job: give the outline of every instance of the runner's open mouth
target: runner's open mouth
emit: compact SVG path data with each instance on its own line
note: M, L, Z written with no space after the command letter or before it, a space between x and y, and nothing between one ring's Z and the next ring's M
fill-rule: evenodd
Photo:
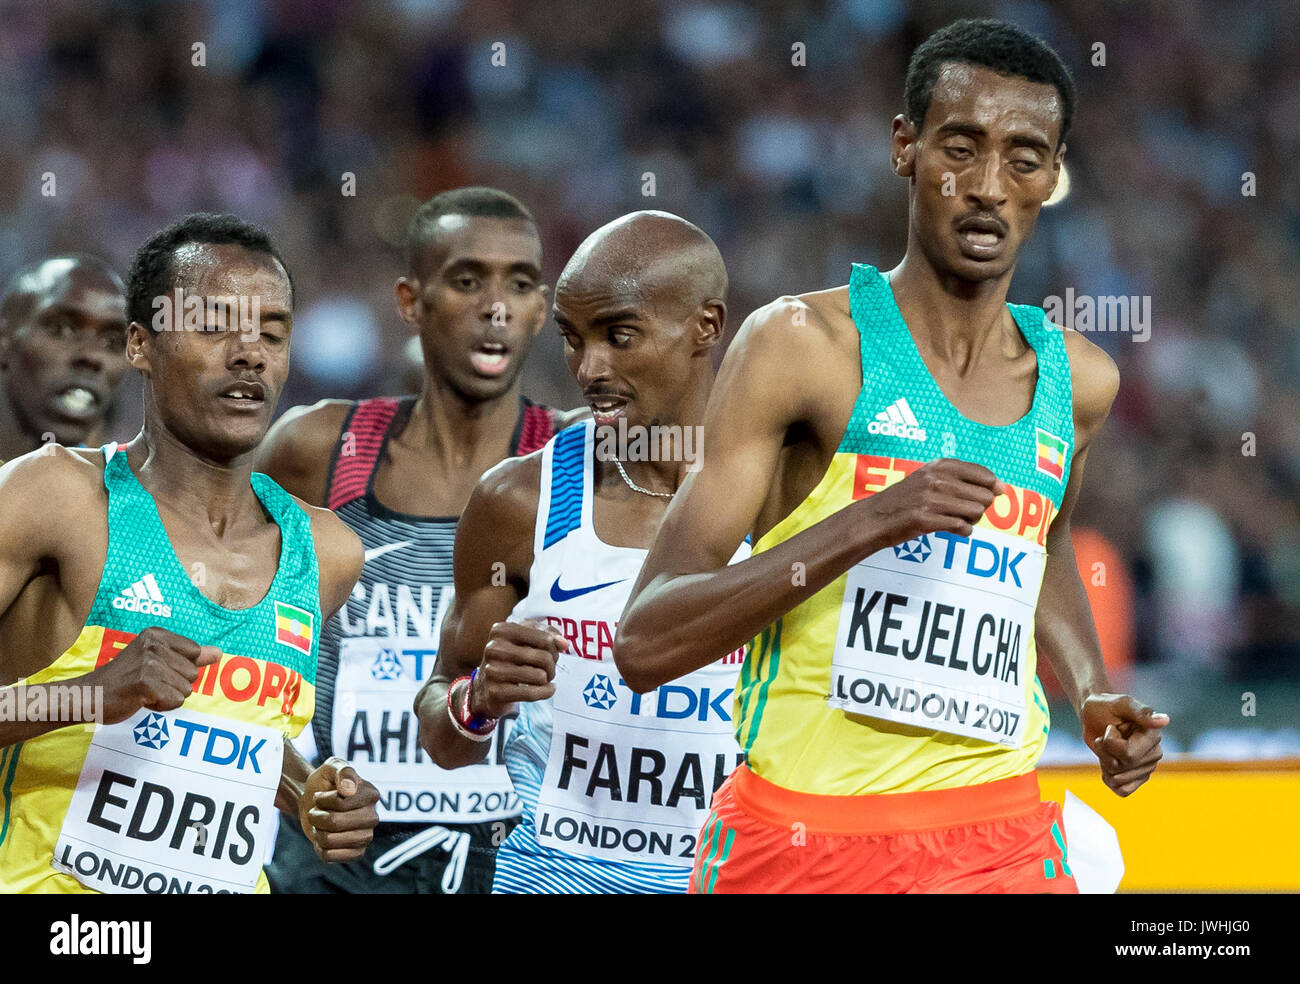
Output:
M498 376L508 369L510 359L510 353L507 345L499 342L481 342L471 350L470 359L473 367L480 375L491 376Z

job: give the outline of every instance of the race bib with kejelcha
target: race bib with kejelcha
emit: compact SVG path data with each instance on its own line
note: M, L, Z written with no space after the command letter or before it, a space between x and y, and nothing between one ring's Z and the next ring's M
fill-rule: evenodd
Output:
M828 701L845 712L1020 748L1025 734L1027 689L1025 654L1034 629L1034 612L1047 554L1040 544L981 525L968 538L945 532L929 533L871 555L849 570L835 640Z
M174 711L141 711L121 723L96 729L55 846L52 866L100 892L213 894L253 892L273 834L274 801L283 766L283 735L273 728L181 708Z
M730 712L737 672L735 660L717 662L646 694L634 693L609 666L563 657L557 662L550 752L535 814L536 836L542 845L574 855L623 862L651 862L687 868L692 866L698 839L714 791L743 758L737 747Z
M437 654L437 634L430 638L345 637L341 640L332 725L332 747L381 791L376 807L381 821L436 823L469 823L516 817L521 808L501 756L513 719L503 720L492 738L489 762L447 771L435 765L419 744L419 723L413 708L415 698L433 670Z

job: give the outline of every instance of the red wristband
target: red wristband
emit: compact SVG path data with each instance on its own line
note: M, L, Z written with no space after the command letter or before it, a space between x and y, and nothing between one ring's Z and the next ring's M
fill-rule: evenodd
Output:
M447 701L448 713L455 728L464 736L475 741L484 741L489 740L498 723L499 718L486 718L473 715L469 710L470 688L474 674L457 678L447 690ZM457 697L457 689L463 684L462 696Z

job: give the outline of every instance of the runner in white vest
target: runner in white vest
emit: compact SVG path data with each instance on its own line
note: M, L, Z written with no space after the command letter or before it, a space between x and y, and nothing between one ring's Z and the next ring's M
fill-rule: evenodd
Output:
M462 518L455 549L455 598L444 623L435 677L416 700L424 746L443 768L480 762L499 718L519 704L519 719L505 746L506 763L522 803L523 820L499 849L493 892L684 892L709 799L740 759L729 712L742 650L648 694L636 694L622 682L614 665L612 645L618 618L668 503L702 450L698 432L712 377L711 351L724 332L726 275L718 249L698 227L666 213L640 211L593 232L571 259L556 287L555 317L566 342L566 357L595 418L564 430L537 453L504 462L483 476Z

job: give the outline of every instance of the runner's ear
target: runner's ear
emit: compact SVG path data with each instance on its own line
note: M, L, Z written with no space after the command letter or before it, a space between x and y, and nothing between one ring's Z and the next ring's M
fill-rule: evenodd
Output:
M133 368L146 373L150 368L148 356L144 353L149 335L148 330L138 322L133 321L128 327L126 347L127 362Z
M695 317L695 342L698 349L711 349L720 342L725 332L726 310L725 302L719 299L710 299L698 308Z
M395 287L395 303L397 311L402 320L418 335L419 323L417 310L419 301L420 287L419 281L413 277L402 276L398 278Z

